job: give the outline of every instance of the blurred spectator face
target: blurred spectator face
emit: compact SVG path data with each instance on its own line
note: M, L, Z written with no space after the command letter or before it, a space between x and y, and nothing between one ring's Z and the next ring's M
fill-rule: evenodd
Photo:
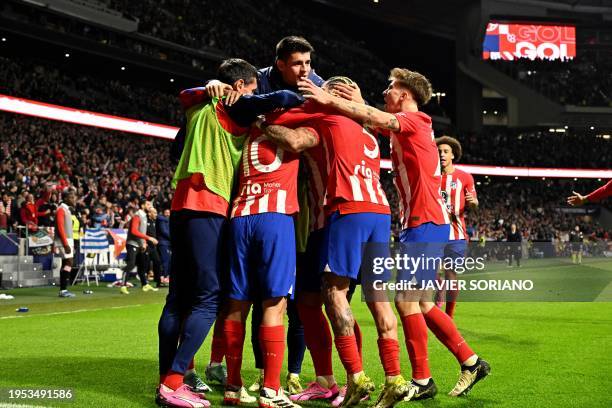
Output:
M64 201L68 206L73 207L75 206L76 202L76 195L73 191L65 196Z
M297 82L301 79L307 78L311 70L311 57L310 52L300 53L302 52L296 52L289 55L289 57L285 60L280 59L276 61L276 65L281 74L284 82L288 85L293 86L297 86Z
M578 225L575 226L575 231L578 232L580 231L580 229Z
M450 164L452 164L452 160L454 159L454 155L453 155L451 146L447 144L439 144L438 147L439 155L440 159L440 163L443 168L447 167Z
M517 228L516 224L512 224L511 227L511 232L514 233L516 232Z
M26 197L26 202L29 203L34 203L34 196L32 194L28 194Z
M158 214L156 209L152 207L149 211L148 213L149 217L153 220L156 219Z
M169 209L165 209L163 212L163 214L165 217L169 217L170 215L170 211Z

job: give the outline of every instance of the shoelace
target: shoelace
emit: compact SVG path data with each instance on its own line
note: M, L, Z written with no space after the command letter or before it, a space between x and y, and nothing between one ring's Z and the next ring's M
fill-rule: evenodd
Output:
M409 388L408 391L407 395L404 397L404 401L408 401L412 399L418 392L419 388L419 386L411 382L408 385Z
M459 389L463 390L468 386L470 385L472 372L468 370L461 371L461 375L456 386L455 385L455 389Z
M203 388L208 388L207 386L200 377L196 375L195 378L195 382L196 388L200 389Z

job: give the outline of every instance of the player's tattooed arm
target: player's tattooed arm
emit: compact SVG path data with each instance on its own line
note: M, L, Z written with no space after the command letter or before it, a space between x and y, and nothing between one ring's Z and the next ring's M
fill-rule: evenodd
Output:
M333 95L316 86L312 81L306 79L298 82L299 90L304 93L304 98L313 100L323 105L330 106L338 112L355 120L362 123L365 126L371 128L385 129L393 131L399 131L400 127L399 122L394 115L364 104L354 102Z
M309 130L305 128L301 128L291 129L287 127L279 125L269 125L267 126L263 126L264 133L271 139L285 150L298 153L315 146L319 143L318 137Z

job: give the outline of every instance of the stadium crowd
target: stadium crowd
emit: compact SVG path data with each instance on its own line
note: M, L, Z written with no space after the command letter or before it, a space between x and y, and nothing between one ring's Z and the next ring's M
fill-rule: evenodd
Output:
M565 105L590 106L599 106L612 107L612 78L609 73L612 68L612 59L609 53L604 51L598 52L586 50L579 50L578 56L572 60L537 60L523 59L511 61L495 60L489 61L492 65L513 77L513 78L543 94L553 100Z
M357 43L338 29L323 22L296 4L284 4L281 8L279 0L260 3L256 6L248 2L227 2L211 7L212 1L203 2L199 7L189 7L189 0L175 0L134 2L123 0L107 0L108 7L138 21L138 32L182 46L188 47L194 51L209 50L215 55L234 56L248 56L249 62L261 67L269 66L274 60L274 46L280 37L290 34L306 36L316 49L313 66L323 77L348 73L360 85L364 98L373 104L382 103L381 91L387 82L387 66L362 44ZM163 60L176 58L176 62L204 69L206 64L185 52L173 52L131 37L122 37L116 32L20 4L6 3L3 13L17 19L30 22L49 29L91 39L105 45L131 50ZM241 15L242 25L234 29L228 28L227 22L234 20L237 15ZM294 15L300 15L301 19L293 19ZM259 28L268 27L267 31Z
M159 209L169 208L172 195L170 184L172 172L168 142L121 133L110 134L105 130L37 119L16 115L2 114L0 118L0 128L3 134L0 152L0 190L3 204L0 210L8 215L7 226L28 225L30 230L36 230L37 226L54 226L53 212L59 203L61 190L69 186L76 188L77 200L76 210L84 226L97 227L124 228L132 211L138 207L138 199L143 196L153 200Z
M282 2L277 0L253 4L245 1L229 2L212 6L212 1L204 1L198 8L189 7L189 0L166 0L161 2L150 0L145 1L146 5L126 0L108 0L109 7L134 17L139 21L139 31L159 38L196 49L211 49L222 50L227 55L247 55L249 62L261 67L270 65L273 61L273 48L279 38L289 35L303 35L312 43L316 50L313 67L324 76L348 74L361 86L365 99L377 103L382 101L380 93L387 81L387 68L381 60L340 30L328 24L322 24L321 20L312 15L304 8L290 2ZM235 16L241 16L241 25L233 29L227 29L227 22L235 20Z
M176 96L151 88L144 88L114 80L106 79L80 73L76 75L72 72L67 71L41 61L26 60L14 57L8 58L0 56L0 63L3 68L0 72L0 93L25 98L71 107L138 119L171 124L180 123L182 114Z
M484 128L482 132L477 134L473 133L460 138L465 152L462 161L471 164L537 167L596 168L605 168L612 160L612 139L601 137L600 130L576 129L568 129L563 133L553 133L547 129L514 129L496 126Z

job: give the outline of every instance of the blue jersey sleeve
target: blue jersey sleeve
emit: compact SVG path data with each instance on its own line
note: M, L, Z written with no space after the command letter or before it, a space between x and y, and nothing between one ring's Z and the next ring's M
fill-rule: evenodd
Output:
M277 109L287 109L301 105L305 101L302 96L294 92L287 90L282 90L260 95L246 95L240 98L234 105L226 107L226 110L231 119L236 122L239 126L245 127L250 126L256 120L258 116L271 112Z

